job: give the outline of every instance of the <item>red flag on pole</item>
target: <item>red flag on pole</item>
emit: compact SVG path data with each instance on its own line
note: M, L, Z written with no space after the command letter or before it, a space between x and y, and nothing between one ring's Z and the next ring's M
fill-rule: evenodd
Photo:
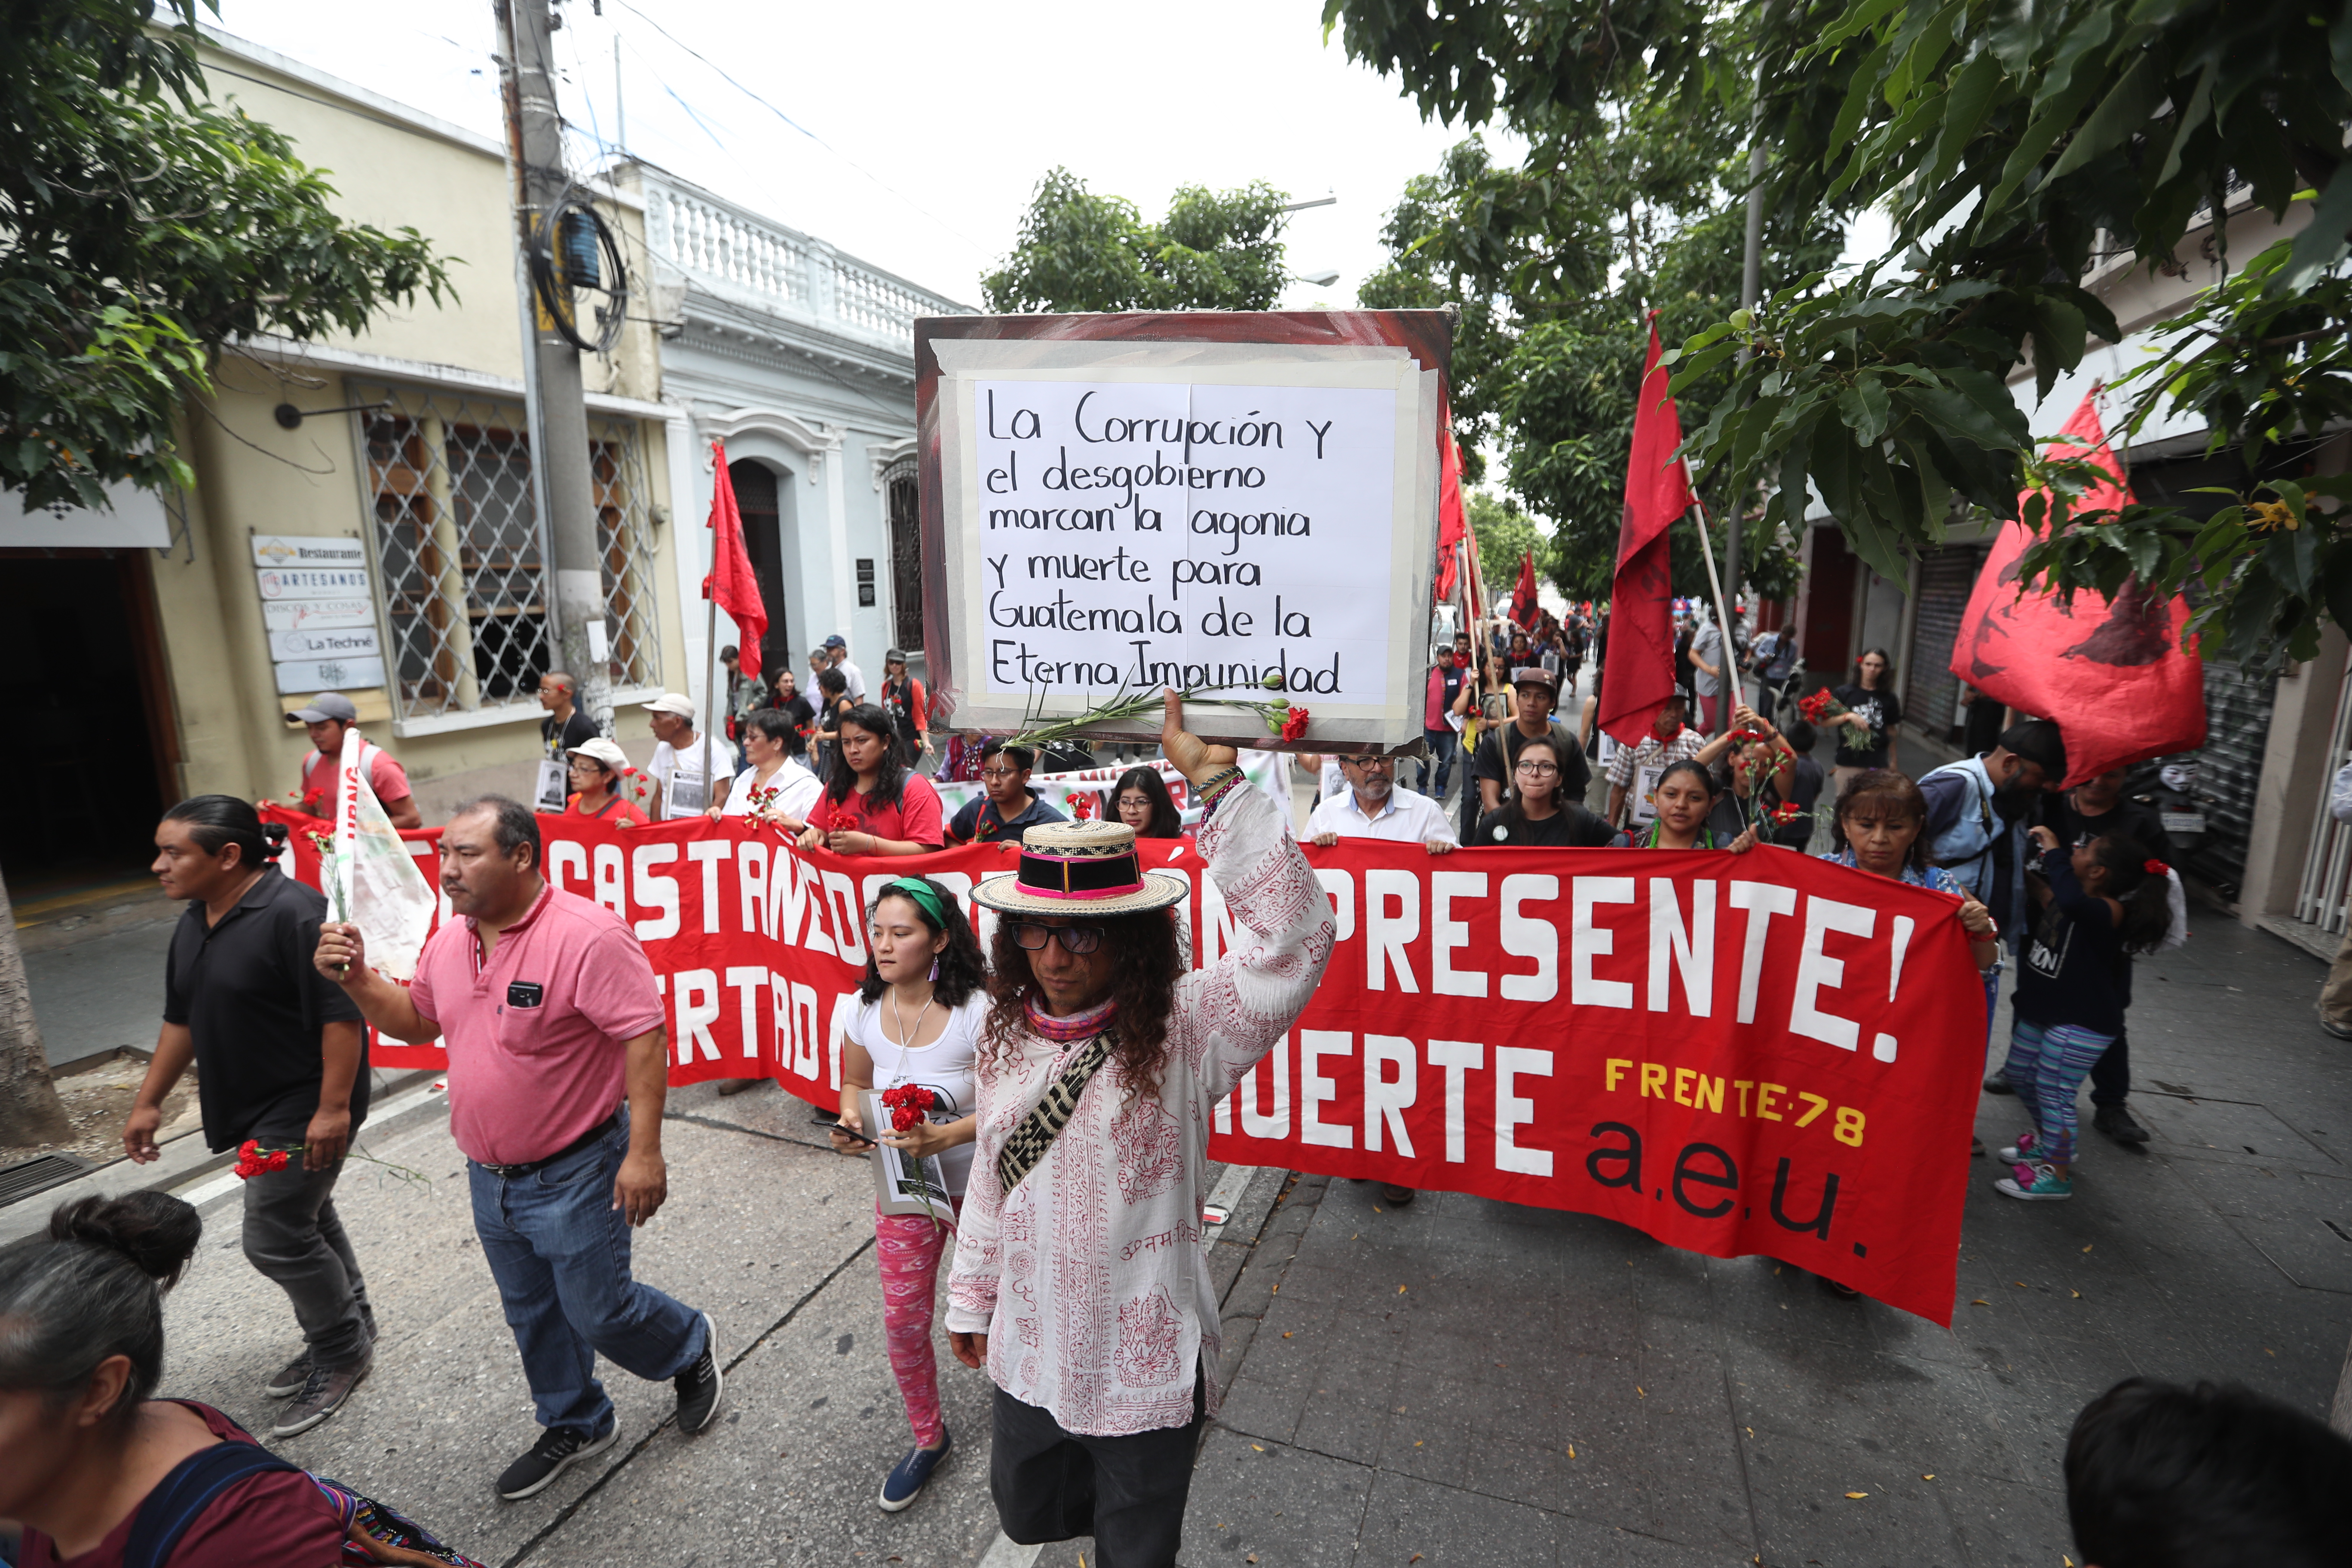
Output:
M736 624L739 634L738 657L741 673L751 678L761 674L760 645L768 625L768 616L744 543L741 522L721 441L713 441L714 496L709 524L713 532L713 570L703 584L703 597L711 598Z
M2071 786L2129 762L2202 747L2207 731L2200 658L2183 637L2189 608L2184 599L2159 600L2133 578L2111 600L2091 590L2077 592L2070 612L2047 592L2019 593L2018 560L2033 538L2020 521L2003 525L1980 571L1954 646L1950 669L1958 679L2009 707L2057 721L2064 738ZM2055 454L2081 454L2114 477L2077 501L2078 508L2118 508L2130 502L2123 472L2104 435L2092 388L2051 447Z
M1669 526L1696 503L1684 466L1675 454L1683 439L1652 311L1648 353L1635 415L1616 566L1612 581L1609 648L1597 714L1599 725L1622 744L1637 745L1675 689Z
M1442 405L1442 431L1439 557L1433 601L1442 605L1452 598L1456 584L1458 554L1456 548L1467 531L1461 488L1459 454L1451 426L1450 405Z
M1536 621L1538 588L1533 555L1530 550L1525 552L1521 570L1514 592L1512 618L1524 627L1532 628Z

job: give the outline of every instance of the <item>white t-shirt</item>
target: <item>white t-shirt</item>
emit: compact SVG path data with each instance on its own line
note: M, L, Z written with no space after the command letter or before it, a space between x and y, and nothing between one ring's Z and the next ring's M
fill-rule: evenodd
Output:
M667 742L658 742L647 770L662 786L664 814L667 818L682 815L674 799L674 781L680 779L698 784L703 777L704 738L698 733L682 752ZM730 758L731 748L713 737L709 749L714 766ZM683 815L698 815L709 802L708 792L698 792L701 798Z
M809 769L794 759L786 758L764 785L782 792L775 805L786 816L804 821L824 792L822 784ZM751 812L751 790L760 786L756 767L747 768L736 777L723 809L724 816L746 816Z
M866 1050L874 1068L873 1085L877 1094L911 1081L932 1090L935 1103L928 1120L936 1124L950 1123L972 1113L975 1104L975 1055L989 1004L985 991L978 991L950 1013L944 1032L929 1045L912 1050L902 1050L894 1038L898 1020L889 1020L890 1036L884 1031L890 994L887 991L873 1003L860 1005L848 1026L847 1037ZM943 1184L952 1197L965 1194L976 1144L968 1142L936 1156ZM912 1027L917 1021L910 1016L904 1021Z
M836 667L843 676L845 683L845 693L853 702L862 703L866 700L866 685L861 671L853 661L845 658Z

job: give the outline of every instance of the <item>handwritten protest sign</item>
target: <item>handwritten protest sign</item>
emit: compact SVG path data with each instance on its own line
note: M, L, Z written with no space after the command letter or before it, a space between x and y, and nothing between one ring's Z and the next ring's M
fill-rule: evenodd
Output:
M1008 733L1164 687L1265 698L1272 689L1311 715L1299 746L1404 745L1421 735L1409 697L1426 666L1428 580L1434 535L1439 393L1448 339L1434 311L942 318L918 322L919 416L922 430L927 647L934 690L954 728ZM1220 717L1212 699L1192 705L1196 729L1209 738L1265 739L1263 721L1236 710ZM1097 728L1109 739L1156 734L1157 716Z

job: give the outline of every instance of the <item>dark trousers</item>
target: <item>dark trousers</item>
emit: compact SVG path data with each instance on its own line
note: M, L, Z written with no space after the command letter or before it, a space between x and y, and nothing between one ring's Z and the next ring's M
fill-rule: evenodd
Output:
M1203 1415L1204 1384L1196 1376L1192 1420L1185 1426L1108 1437L1073 1434L1061 1427L1049 1412L1020 1401L1000 1388L995 1392L990 1465L991 1491L1005 1536L1023 1545L1093 1536L1097 1568L1174 1568Z
M331 1367L348 1367L368 1360L374 1325L361 1269L331 1196L344 1163L316 1173L304 1172L297 1155L285 1170L253 1175L245 1184L242 1247L255 1269L287 1291L314 1363Z
M2120 1106L2126 1101L2130 1089L2127 1031L2119 1031L2114 1041L2090 1068L2091 1101L2095 1107Z
M1429 753L1422 767L1422 792L1434 800L1441 800L1448 785L1454 757L1459 749L1459 736L1450 727L1437 730L1424 730L1424 739Z

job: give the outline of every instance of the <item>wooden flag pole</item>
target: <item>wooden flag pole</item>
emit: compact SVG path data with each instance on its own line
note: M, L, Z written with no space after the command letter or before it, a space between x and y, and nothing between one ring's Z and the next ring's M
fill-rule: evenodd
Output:
M1736 676L1736 641L1721 580L1717 568L1712 542L1706 525L1704 504L1693 507L1694 520L1699 532L1720 631L1718 706L1722 727L1717 733L1728 733L1731 727L1732 697L1738 689Z

